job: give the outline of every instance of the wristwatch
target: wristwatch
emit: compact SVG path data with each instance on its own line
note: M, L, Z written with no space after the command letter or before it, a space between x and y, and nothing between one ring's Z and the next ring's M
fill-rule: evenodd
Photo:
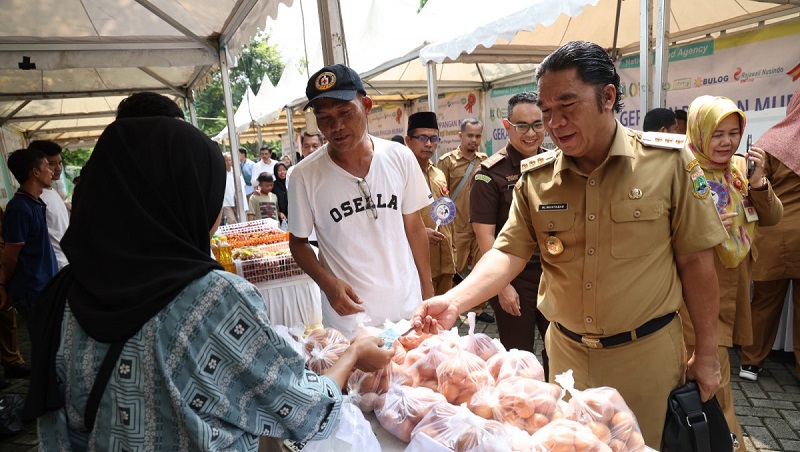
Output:
M766 189L768 185L768 181L766 177L767 176L762 175L761 180L761 184L758 188L754 187L751 186L751 189L757 191L762 191Z

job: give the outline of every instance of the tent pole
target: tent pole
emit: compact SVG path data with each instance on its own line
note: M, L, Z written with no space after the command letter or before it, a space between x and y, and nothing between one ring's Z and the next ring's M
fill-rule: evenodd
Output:
M438 97L437 88L436 65L435 61L428 61L426 65L427 67L427 83L428 107L430 112L437 113L437 103ZM440 154L438 146L432 160L434 164L437 162Z
M668 74L668 65L669 45L668 41L669 29L669 15L671 4L671 0L658 0L656 21L655 50L655 68L653 80L653 106L662 108L666 107L666 95L665 86Z
M227 49L225 46L221 46L219 53L219 62L223 91L230 146L230 151L232 162L238 163L232 165L235 196L234 200L238 217L242 221L246 221L245 206L241 204L241 199L243 195L241 184L238 183L241 177L241 166L239 165L238 152L239 143L234 118L233 105L228 68Z
M196 110L194 98L195 97L191 96L187 98L186 99L189 108L189 112L191 123L197 128L199 128L197 119L197 115Z
M324 65L341 64L348 65L345 38L340 6L338 0L317 0L323 53L323 59Z
M289 135L290 135L289 144L290 157L293 164L297 163L296 159L295 138L295 133L293 127L293 108L289 106L285 106L286 114L287 127Z
M640 0L640 80L639 93L641 118L646 112L650 110L650 93L651 89L650 80L649 54L650 50L650 41L652 25L652 4L651 0ZM634 93L627 93L630 96Z
M617 4L616 11L614 32L612 48L612 58L616 60L619 53L617 47L619 27L620 23L621 7L622 0L617 0Z
M254 121L256 126L257 134L258 146L259 150L262 145L263 147L263 143L261 126L259 123Z

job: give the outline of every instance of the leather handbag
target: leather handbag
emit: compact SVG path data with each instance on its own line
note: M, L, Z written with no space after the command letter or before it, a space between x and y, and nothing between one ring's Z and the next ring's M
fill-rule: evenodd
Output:
M698 386L695 381L691 381L669 393L667 415L662 440L661 451L676 452L734 452L738 447L738 442L728 426L722 410L715 396L706 402L702 402Z

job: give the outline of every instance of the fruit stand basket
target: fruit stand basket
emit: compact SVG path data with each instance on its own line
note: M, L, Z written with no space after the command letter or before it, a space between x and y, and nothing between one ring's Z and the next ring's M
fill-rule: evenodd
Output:
M272 219L264 219L229 225L220 226L217 231L216 235L223 235L227 237L228 244L234 249L245 246L254 246L288 241L288 233L280 229L278 222Z
M280 229L277 222L272 219L265 219L248 222L222 226L217 230L217 235L224 235L232 249L232 257L238 274L254 284L288 279L306 275L295 261L289 249L288 242L288 233Z
M253 283L269 282L278 280L282 280L305 275L295 261L289 250L288 242L282 242L254 247L243 247L234 249L233 255L238 274Z

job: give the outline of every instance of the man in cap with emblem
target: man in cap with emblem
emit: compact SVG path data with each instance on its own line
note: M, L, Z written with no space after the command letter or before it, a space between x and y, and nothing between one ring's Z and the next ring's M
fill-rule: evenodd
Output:
M367 120L372 104L357 73L348 67L339 64L324 67L310 78L306 90L309 107L313 107L319 129L328 140L327 144L294 166L288 193L292 216L289 226L291 251L299 266L316 281L323 293L323 323L353 338L361 320L367 326L380 326L387 320L409 319L423 299L433 295L427 233L418 211L432 203L432 196L413 154L403 145L368 135ZM315 228L319 247L319 259L307 239ZM366 314L367 319L356 317L362 312Z
M426 206L419 211L426 229L430 250L430 261L434 291L437 296L443 294L453 287L453 278L455 274L455 247L453 241L453 220L456 213L444 174L429 161L435 152L440 141L438 123L436 114L432 112L418 112L409 116L405 143L415 156L434 199L433 209ZM441 216L434 220L433 213Z
M509 137L509 143L483 162L472 183L470 198L470 220L482 253L490 251L496 238L508 218L515 184L520 179L522 162L532 162L536 155L544 151L540 146L544 140L544 125L542 121L542 112L536 104L538 97L534 92L524 92L512 96L508 101L507 118L502 121ZM536 249L520 274L495 297L490 300L496 318L500 340L507 349L513 348L533 352L537 327L543 341L549 322L545 317L539 314L536 306L539 283L542 272L538 249ZM547 353L543 349L542 356L543 366L546 373L548 369Z
M698 381L702 399L707 401L717 390L721 379L716 336L719 296L712 248L728 238L711 199L702 171L691 153L683 149L683 139L662 140L657 148L638 133L622 126L613 114L621 110L620 80L611 58L600 45L576 40L559 48L544 60L536 72L543 123L559 149L536 156L533 164L522 164L522 175L516 186L508 220L494 244L465 281L441 297L426 301L414 317L414 325L425 331L451 327L460 312L501 291L525 266L537 247L541 247L542 275L538 304L539 311L552 322L545 339L550 361L550 379L572 368L577 389L605 386L616 388L637 417L646 445L660 450L669 392L687 379ZM696 332L696 348L687 366L680 319L676 314L684 299Z

